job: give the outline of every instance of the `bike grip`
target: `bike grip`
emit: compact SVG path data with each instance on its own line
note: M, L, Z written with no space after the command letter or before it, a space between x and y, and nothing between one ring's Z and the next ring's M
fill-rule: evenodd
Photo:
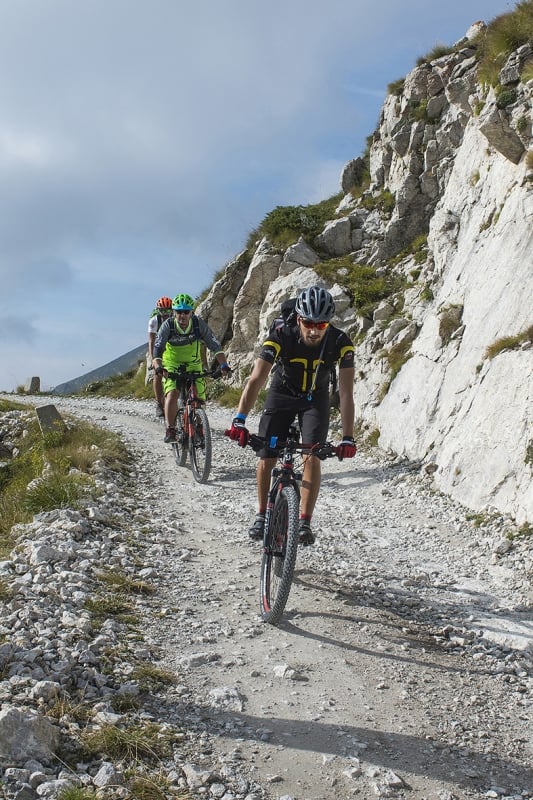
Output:
M260 450L265 444L263 439L256 434L251 434L248 444L256 452Z

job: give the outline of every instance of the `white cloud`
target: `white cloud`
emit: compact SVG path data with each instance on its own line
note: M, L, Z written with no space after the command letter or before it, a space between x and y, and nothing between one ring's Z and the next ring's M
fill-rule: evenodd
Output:
M51 163L53 158L52 148L46 139L33 132L11 130L3 126L0 129L0 169L5 169L11 166L45 167Z
M154 297L185 287L194 294L207 286L213 274L245 244L248 234L275 205L314 203L338 191L343 163L360 154L376 123L385 85L410 70L420 52L428 51L437 40L455 41L475 19L509 10L506 0L451 0L444 7L415 0L396 5L380 0L370 5L352 0L270 0L268 4L245 0L93 0L84 4L67 0L28 0L0 4L0 283L0 314L10 314L12 307L24 301L40 348L58 351L46 318L71 321L62 352L80 348L87 328L110 325L109 340L115 348L136 346ZM74 361L47 361L50 384L70 379ZM128 296L119 333L107 320L115 320L115 308L124 302L125 288ZM93 337L94 359L110 360L98 340ZM82 334L77 325L79 302L88 313ZM8 388L12 378L0 370L0 387ZM7 349L3 356L13 364L19 356Z

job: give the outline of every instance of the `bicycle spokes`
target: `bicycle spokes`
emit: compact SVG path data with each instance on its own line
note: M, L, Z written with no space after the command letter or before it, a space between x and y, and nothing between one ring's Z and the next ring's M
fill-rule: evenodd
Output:
M298 543L298 522L299 500L296 490L291 484L281 488L276 498L270 519L269 528L265 535L265 545L262 559L260 587L260 601L261 615L264 621L275 624L281 619L291 588L296 559Z
M194 478L201 484L207 481L211 468L212 448L210 427L207 415L203 408L198 408L191 412L190 423L189 451L191 458L191 464Z

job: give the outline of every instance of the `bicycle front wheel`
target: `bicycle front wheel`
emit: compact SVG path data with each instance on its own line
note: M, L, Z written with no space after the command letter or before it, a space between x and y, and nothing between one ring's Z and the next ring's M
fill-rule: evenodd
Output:
M263 621L276 625L281 618L290 593L296 561L299 538L299 499L295 486L288 485L281 488L276 498L269 525L262 559L260 583L260 610Z
M185 466L187 460L188 448L187 434L184 425L184 413L182 408L179 408L177 414L175 423L176 431L176 440L173 444L174 455L177 464L182 467Z
M212 456L212 444L210 427L207 415L203 408L198 408L191 412L191 434L189 440L189 448L193 475L196 481L200 483L205 483L208 479L210 473Z

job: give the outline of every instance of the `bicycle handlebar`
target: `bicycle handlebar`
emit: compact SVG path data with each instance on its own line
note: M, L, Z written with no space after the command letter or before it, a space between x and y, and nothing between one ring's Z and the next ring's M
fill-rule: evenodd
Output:
M313 455L317 457L321 460L336 456L338 452L338 448L330 442L311 444L298 443L291 439L280 442L276 436L269 439L261 437L256 434L250 434L248 445L256 452L265 447L279 455L289 448L291 452L306 455Z
M190 372L180 368L178 371L174 372L164 369L163 370L163 375L171 380L186 379L194 380L205 377L209 377L217 379L221 377L221 371L220 367L216 367L215 369L209 370Z

